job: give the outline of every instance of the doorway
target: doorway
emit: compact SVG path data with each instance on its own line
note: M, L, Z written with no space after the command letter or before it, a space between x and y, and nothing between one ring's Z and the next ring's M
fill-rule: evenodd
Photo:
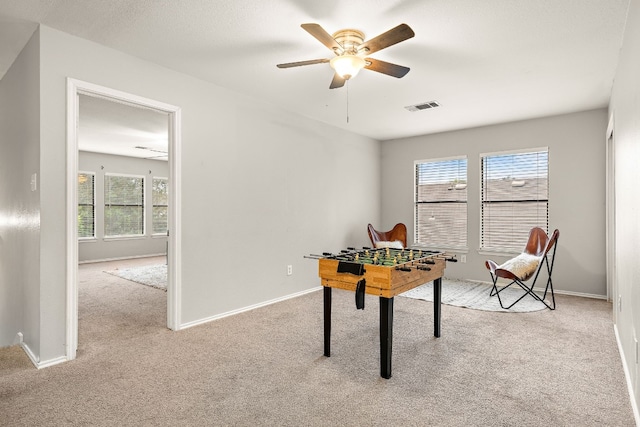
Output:
M616 204L615 187L615 154L614 123L613 114L610 118L607 130L606 137L606 220L606 278L607 300L613 302L613 311L614 323L617 323L617 318L620 308L620 303L617 289L616 278L616 264L615 259L616 247L616 231L615 208Z
M180 108L153 100L101 86L68 78L67 84L67 294L66 333L66 354L67 360L75 359L78 346L78 264L79 260L78 237L78 203L79 199L78 188L79 156L78 152L79 106L80 96L88 96L166 114L168 118L168 185L171 190L168 195L168 213L167 228L170 232L167 237L167 295L166 299L167 307L166 324L169 329L178 330L181 324L180 301L180 272L181 268L180 245L180 170L181 149L180 140Z

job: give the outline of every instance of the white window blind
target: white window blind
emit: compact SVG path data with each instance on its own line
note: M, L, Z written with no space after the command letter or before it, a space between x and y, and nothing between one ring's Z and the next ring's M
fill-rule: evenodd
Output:
M537 226L548 232L548 148L543 148L524 152L481 155L482 188L481 227L481 249L498 250L521 251L526 244L530 230Z
M467 157L459 158L415 161L415 244L433 248L452 249L467 249Z
M139 236L144 234L144 177L140 176L132 176L109 174L105 174L105 236Z
M78 174L78 238L95 238L95 177L94 173L82 172Z
M168 204L168 178L156 178L154 177L152 181L152 233L157 234L167 234Z

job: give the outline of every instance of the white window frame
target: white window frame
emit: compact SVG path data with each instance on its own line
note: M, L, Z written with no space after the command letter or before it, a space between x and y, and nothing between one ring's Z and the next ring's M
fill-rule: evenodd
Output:
M484 237L483 233L484 229L484 203L483 199L484 189L484 174L483 161L485 157L494 156L501 156L543 152L547 152L547 204L546 223L543 228L548 234L549 226L549 213L550 209L549 204L550 185L549 174L550 164L549 151L549 147L545 146L543 147L534 147L515 150L501 151L496 152L480 153L479 158L479 177L480 181L479 202L479 228L478 232L479 244L479 248L478 252L481 254L488 254L510 256L514 254L520 253L526 244L526 241L522 242L514 243L514 247L483 247Z
M146 201L145 188L147 187L146 176L134 174L112 173L104 173L104 196L103 200L104 212L104 223L103 225L104 239L107 240L134 239L145 238L147 226L146 215ZM143 189L142 190L142 234L108 235L106 230L107 224L107 191L106 187L109 175L110 176L132 178L137 178L142 180Z
M153 217L154 209L156 206L161 207L166 205L155 205L153 197L153 186L155 180L162 180L166 181L167 189L167 216L168 214L168 205L169 207L168 198L168 191L169 181L168 177L152 176L151 179L151 196L150 200L151 204L151 232L152 236L166 236L168 229L168 217L167 220L167 230L162 232L156 232L154 229Z
M414 183L413 187L414 199L414 213L413 217L414 221L414 234L413 238L414 242L414 246L435 250L448 250L455 251L459 253L468 253L468 169L468 156L464 155L450 157L416 160L413 165L413 175ZM418 205L419 207L418 192L417 171L418 165L426 163L433 163L451 161L456 161L459 160L466 160L465 178L465 187L467 194L465 205L466 209L464 238L465 242L465 246L447 245L431 245L427 243L419 243L418 240L419 227L418 220Z
M93 176L93 236L80 236L78 230L78 241L95 241L97 237L97 191L96 173L91 171L78 171L78 176L82 174ZM78 210L80 206L79 199L78 202ZM78 224L75 225L78 227Z

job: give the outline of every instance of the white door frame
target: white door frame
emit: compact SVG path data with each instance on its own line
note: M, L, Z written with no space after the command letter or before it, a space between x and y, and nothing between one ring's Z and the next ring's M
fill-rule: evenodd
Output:
M617 299L618 295L616 280L616 268L615 257L616 251L615 247L616 243L616 221L615 216L616 208L615 185L615 147L614 124L614 117L612 113L610 117L606 133L606 269L607 299L613 302L614 321L616 321L619 308Z
M169 162L169 205L168 228L170 232L168 238L167 327L172 330L180 330L181 320L181 222L180 218L181 194L181 109L175 106L79 80L67 78L67 132L66 225L67 231L66 254L67 265L66 306L66 360L75 360L78 343L78 245L77 218L78 194L77 190L78 156L77 132L79 119L78 94L98 97L135 106L139 106L167 113L169 118L168 140Z

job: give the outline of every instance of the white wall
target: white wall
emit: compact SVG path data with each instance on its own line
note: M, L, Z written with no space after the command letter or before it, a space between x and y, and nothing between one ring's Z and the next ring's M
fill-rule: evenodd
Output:
M41 359L50 360L64 354L65 332L65 162L66 78L70 77L182 107L182 189L182 233L182 325L318 286L317 264L302 255L323 250L336 250L348 245L361 245L367 242L366 225L372 218L379 219L380 189L374 178L381 162L379 142L327 126L281 110L271 105L46 27L40 27L41 65L41 205L41 300L46 301L41 310ZM372 184L353 191L345 190L344 182L359 181L368 176L374 179ZM286 267L293 264L294 275L286 277Z
M409 241L413 241L414 160L418 160L466 155L468 160L468 236L469 250L466 263L448 263L446 273L447 277L491 281L483 262L488 258L501 263L509 257L479 254L480 222L480 154L549 146L549 228L561 230L553 276L554 289L582 294L606 296L605 263L605 135L607 123L606 109L578 113L396 140L385 141L382 145L382 228L387 228L398 222L404 222L408 228Z
M622 300L621 311L616 303L616 325L623 350L623 355L629 369L636 404L640 404L640 393L638 393L638 368L634 338L638 337L640 329L640 263L637 258L640 253L640 202L638 185L640 178L640 0L631 0L620 57L613 88L609 111L613 115L614 123L615 158L615 200L616 244L615 248L616 282L616 302L618 294Z
M39 39L37 31L0 82L0 347L16 344L17 332L23 332L26 344L36 355L39 351L40 324L39 261L39 190L31 191L30 186L31 174L39 173Z
M79 151L79 170L85 172L93 172L95 176L95 195L96 201L95 212L96 222L96 239L80 239L78 249L80 262L136 257L165 254L167 240L166 236L153 236L151 228L152 214L151 208L152 196L152 178L157 177L168 178L168 163L165 161L145 159L89 152ZM104 239L104 175L107 173L126 174L144 176L146 180L144 189L145 213L146 228L144 236L124 239Z

